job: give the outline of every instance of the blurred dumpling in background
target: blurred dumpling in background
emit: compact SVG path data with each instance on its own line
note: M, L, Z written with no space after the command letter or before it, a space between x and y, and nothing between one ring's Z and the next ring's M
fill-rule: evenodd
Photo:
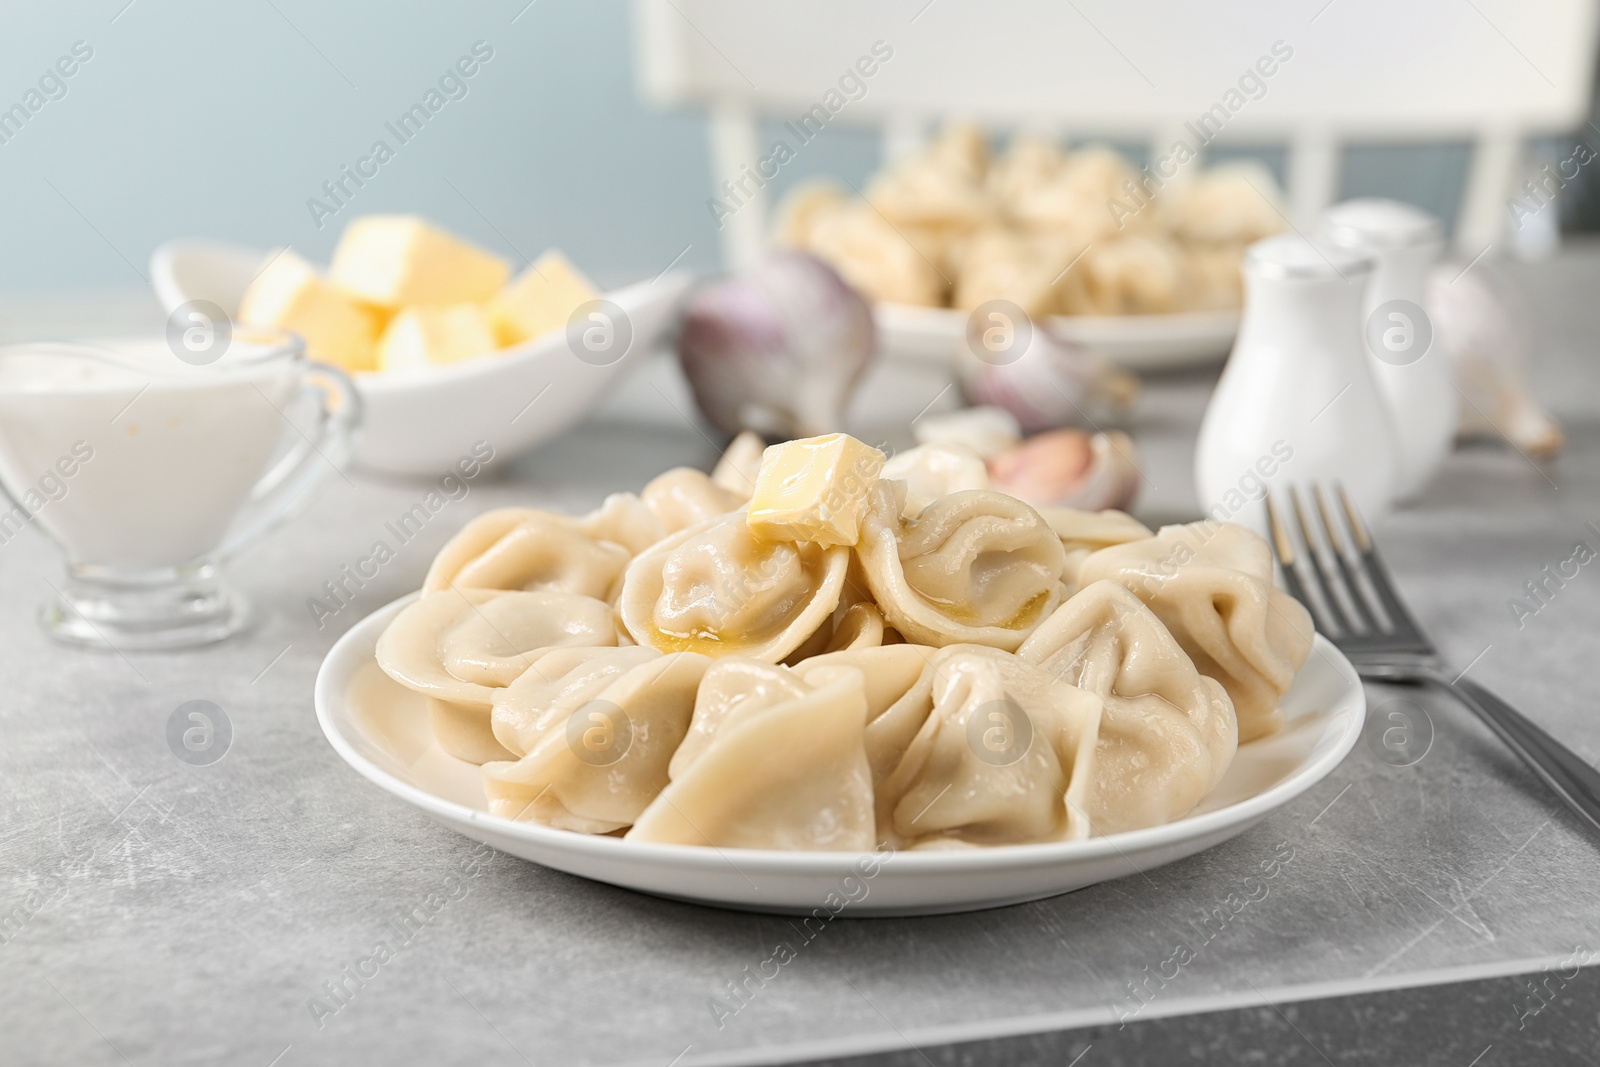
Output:
M988 189L1003 211L1011 204L1036 193L1050 184L1063 168L1067 158L1065 150L1053 139L1039 134L1023 133L1015 137L1005 155L994 163L987 176Z
M1158 235L1131 234L1093 244L1069 273L1078 275L1081 284L1063 291L1071 301L1063 310L1071 314L1116 315L1169 313L1178 310L1184 299L1186 288L1185 264L1181 248L1169 238Z
M1031 233L999 226L986 228L975 233L962 248L956 276L953 306L969 312L988 300L1003 299L1016 304L1032 318L1055 313L1065 300L1063 289L1078 284L1079 277L1068 270L1087 246L1071 233Z
M1236 310L1242 303L1241 261L1247 244L1285 229L1281 191L1270 171L1255 162L1230 162L1178 176L1161 184L1108 145L1091 145L1069 152L1048 135L1020 132L1001 156L991 161L987 139L977 127L951 126L921 151L884 167L868 184L865 202L839 188L804 185L790 192L780 207L777 241L815 252L873 301L971 309L988 300L1005 298L1032 315L1117 315Z
M872 300L934 307L944 302L947 283L930 257L870 204L855 199L812 205L804 221L785 225L785 230L803 234L803 247L830 263L848 283Z
M1245 245L1281 232L1286 228L1282 194L1273 175L1263 165L1247 162L1229 162L1198 173L1188 183L1170 187L1164 192L1162 209L1175 236L1189 244L1222 245Z

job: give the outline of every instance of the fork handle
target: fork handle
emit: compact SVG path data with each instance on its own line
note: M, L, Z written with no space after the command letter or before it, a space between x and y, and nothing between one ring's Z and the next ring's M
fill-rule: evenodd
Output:
M1440 674L1429 679L1451 693L1480 718L1537 776L1594 829L1600 830L1600 772L1552 736L1481 685L1466 679L1452 681Z

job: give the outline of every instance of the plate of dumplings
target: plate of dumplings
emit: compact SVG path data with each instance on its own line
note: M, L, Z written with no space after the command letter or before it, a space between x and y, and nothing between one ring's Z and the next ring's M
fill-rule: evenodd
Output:
M1356 672L1273 580L1269 547L1243 526L1207 522L1150 530L1127 514L1033 507L990 487L979 464L951 464L947 445L918 447L891 457L842 433L772 445L741 435L711 473L678 467L580 517L515 506L472 518L437 554L420 589L357 623L331 650L315 683L318 719L330 743L361 775L450 828L528 861L647 893L739 909L790 913L927 914L993 907L1051 896L1174 861L1239 835L1331 773L1359 737L1366 705Z
M1272 173L1256 163L1228 162L1201 169L1187 165L1193 154L1165 157L1174 173L1168 177L1137 167L1114 148L1094 144L1068 150L1051 138L1021 133L998 155L981 129L957 124L933 139L924 149L893 162L872 177L862 194L826 181L799 184L780 204L774 237L778 244L808 250L824 259L872 302L885 349L914 357L947 360L962 340L968 314L991 300L1007 300L1065 341L1083 345L1129 370L1148 371L1216 362L1226 355L1237 331L1243 294L1241 266L1247 245L1287 229L1282 193Z

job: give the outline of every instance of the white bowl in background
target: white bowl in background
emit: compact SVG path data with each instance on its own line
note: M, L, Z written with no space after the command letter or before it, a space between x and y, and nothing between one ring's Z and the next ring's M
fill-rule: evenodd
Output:
M395 474L437 476L449 470L481 440L493 448L496 462L508 459L556 435L580 419L619 376L642 363L672 324L692 278L683 271L602 294L627 315L633 339L622 358L602 366L575 357L561 330L471 361L437 368L352 375L365 406L364 423L356 445L355 462L368 469ZM151 256L149 274L158 300L167 314L188 301L202 299L214 303L230 316L236 316L243 293L272 252L223 242L184 239L162 244Z

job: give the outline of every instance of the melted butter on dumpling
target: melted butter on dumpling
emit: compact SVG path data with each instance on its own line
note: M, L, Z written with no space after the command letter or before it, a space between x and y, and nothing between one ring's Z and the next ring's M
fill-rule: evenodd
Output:
M857 549L866 581L887 621L910 642L936 646L967 642L1013 651L1060 601L1065 555L1060 539L1035 510L1009 495L983 490L958 491L931 502L915 519L903 519L892 481L875 485Z
M742 510L715 518L661 541L633 562L625 574L618 606L625 628L638 643L666 652L693 651L714 656L737 655L769 662L782 661L827 623L841 596L850 550L842 546L826 548L807 543L761 541L750 533Z

